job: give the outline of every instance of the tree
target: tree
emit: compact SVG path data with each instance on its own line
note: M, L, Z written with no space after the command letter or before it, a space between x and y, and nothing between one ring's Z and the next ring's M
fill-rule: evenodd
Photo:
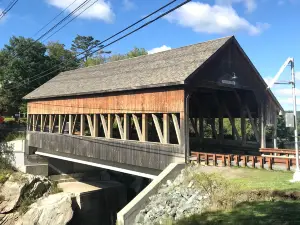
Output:
M87 61L88 57L92 57L92 56L91 52L94 50L90 49L98 45L99 45L100 41L95 39L91 36L85 36L77 35L72 44L71 49L75 54L81 54L82 52L82 57L84 57L84 61Z
M144 48L140 48L134 47L134 49L128 52L127 55L128 58L132 58L144 55L147 55L148 53Z
M51 68L57 64L57 61L51 59L49 55L46 54L46 46L39 42L35 42L33 39L21 37L12 37L9 42L0 52L0 112L7 111L14 111L18 110L23 101L22 98L27 94L56 75L60 71L55 71ZM42 73L49 70L46 75ZM36 75L40 75L37 77L31 78Z
M67 49L65 49L65 45L58 42L49 42L47 46L47 53L50 58L57 61L57 64L60 64L61 71L64 71L76 68L79 64L79 60L76 58L74 53Z

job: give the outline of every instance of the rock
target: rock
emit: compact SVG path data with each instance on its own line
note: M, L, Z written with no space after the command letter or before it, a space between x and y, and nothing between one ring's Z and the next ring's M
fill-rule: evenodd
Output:
M24 191L26 186L30 184L34 179L34 176L32 175L20 173L13 173L9 178L3 185L1 188L0 195L4 196L4 200L0 203L0 213L7 213L11 211L15 208L19 201Z
M12 174L9 178L3 185L0 190L0 195L5 199L0 202L0 213L6 213L10 212L16 208L20 201L22 197L26 196L27 197L31 197L35 199L42 196L48 190L51 185L50 181L45 177L40 176L36 176L19 172L17 172Z
M13 213L5 214L0 214L0 225L15 225L15 224L19 217L19 213L17 212Z
M73 216L72 203L72 199L73 195L69 193L60 193L52 195L45 198L41 198L31 205L30 206L28 211L22 216L17 221L16 225L63 225L67 224L71 220Z
M48 190L50 185L49 186L47 182L45 182L45 183L41 181L39 181L35 183L33 187L30 191L29 196L35 199L39 198L40 197Z

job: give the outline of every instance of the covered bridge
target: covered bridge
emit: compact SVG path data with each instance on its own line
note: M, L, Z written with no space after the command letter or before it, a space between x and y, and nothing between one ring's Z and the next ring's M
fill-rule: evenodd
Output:
M24 97L28 100L28 135L29 145L37 154L136 174L147 177L157 174L171 162L188 161L191 151L215 151L219 152L236 151L257 154L260 147L265 147L265 124L275 124L277 114L282 108L272 93L266 89L266 84L234 37L231 36L153 54L61 73ZM231 135L224 135L224 119L231 122ZM254 139L246 135L246 123L251 124Z

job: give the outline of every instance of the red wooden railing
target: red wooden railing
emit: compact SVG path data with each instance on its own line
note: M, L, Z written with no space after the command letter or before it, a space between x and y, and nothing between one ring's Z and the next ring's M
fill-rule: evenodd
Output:
M274 169L275 166L277 170L278 169L283 169L290 170L295 164L295 150L285 149L274 149L264 148L259 151L263 154L259 156L248 155L226 154L215 153L195 152L191 152L191 161L195 161L200 164L216 166L238 166L255 168L259 168Z

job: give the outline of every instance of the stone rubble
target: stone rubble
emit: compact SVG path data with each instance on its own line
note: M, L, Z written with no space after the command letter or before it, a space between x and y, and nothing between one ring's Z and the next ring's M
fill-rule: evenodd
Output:
M135 225L151 225L162 224L164 220L168 219L177 220L181 218L189 216L193 214L200 213L208 207L209 203L208 196L201 193L199 189L195 187L193 181L188 181L187 177L184 175L185 171L183 169L182 172L176 177L174 181L168 180L166 184L162 185L157 194L150 197L148 205L143 209L138 214L135 221Z

